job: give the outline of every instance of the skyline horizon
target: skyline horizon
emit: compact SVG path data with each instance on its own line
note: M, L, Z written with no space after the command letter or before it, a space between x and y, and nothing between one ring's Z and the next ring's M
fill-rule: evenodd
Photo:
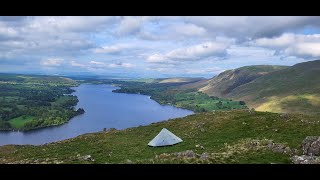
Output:
M129 74L121 75L121 73L101 74L96 74L92 72L84 72L86 71L81 72L81 71L62 73L48 73L37 71L39 72L20 72L12 71L8 72L0 71L0 74L5 74L30 75L34 75L55 76L76 77L84 77L88 78L91 77L95 77L99 79L105 78L114 79L153 79L160 78L158 79L165 78L200 78L209 79L214 77L218 75L223 72L212 74L207 74L206 76L199 74L190 74L186 75L182 74L161 74L157 76L140 75L136 74L136 75ZM314 61L319 61L320 59L315 59L306 61L296 63L292 65L275 65L265 64L247 65L235 68L233 69L236 69L249 66L263 66L267 65L274 66L289 66L287 67L293 66L297 64ZM224 71L230 70L234 70L232 69L227 69Z
M162 17L156 16L26 16L0 16L0 72L16 72L54 74L75 74L79 72L88 74L107 75L116 74L137 77L199 76L204 77L211 77L224 71L250 65L291 65L320 58L320 17L314 16L267 16L263 17L255 16L169 16Z

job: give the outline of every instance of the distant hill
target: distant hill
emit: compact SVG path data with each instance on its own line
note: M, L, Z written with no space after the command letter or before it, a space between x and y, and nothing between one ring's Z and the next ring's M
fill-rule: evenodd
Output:
M202 87L199 91L201 91L211 96L223 97L227 97L229 93L230 93L236 88L240 86L250 82L260 77L270 73L279 70L284 69L287 67L285 66L280 66L262 65L259 65L255 66L247 66L239 68L232 70L228 70L223 72L217 76L211 79L206 86Z
M19 83L38 84L46 84L65 85L70 85L74 86L78 84L76 81L67 77L59 76L38 75L30 75L18 74L14 74L0 73L0 83Z
M259 111L284 112L291 113L313 113L320 114L320 60L300 63L288 68L270 73L242 86L237 87L226 96L236 100L240 99L246 101L249 106L255 108Z
M205 79L203 78L182 78L176 77L178 78L171 78L157 79L158 81L158 83L183 83L181 82L185 83L187 82L190 83L195 82Z

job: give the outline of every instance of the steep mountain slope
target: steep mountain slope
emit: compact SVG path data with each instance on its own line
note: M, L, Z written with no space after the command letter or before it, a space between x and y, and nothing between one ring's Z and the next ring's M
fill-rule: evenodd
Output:
M195 82L193 82L186 84L178 86L177 89L186 90L195 90L195 91L199 89L204 87L204 86L208 85L210 79L203 79Z
M251 107L255 108L260 111L282 112L295 113L306 113L319 114L320 110L320 60L316 60L297 64L291 67L270 73L241 86L235 88L225 96L237 100L244 100Z
M228 94L232 92L233 90L234 89L242 85L250 82L260 77L270 73L276 71L287 68L285 67L287 66L278 66L262 65L258 65L256 66L247 66L239 68L232 70L228 70L211 79L206 86L202 87L199 91L203 92L211 96L224 97L228 97Z

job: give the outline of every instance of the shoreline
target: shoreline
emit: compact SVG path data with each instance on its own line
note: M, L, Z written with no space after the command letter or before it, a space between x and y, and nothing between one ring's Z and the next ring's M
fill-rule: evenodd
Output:
M67 123L72 119L77 116L82 115L80 114L77 115L72 117L68 120L59 124L54 124L45 126L41 126L29 129L21 129L23 130L15 129L0 129L0 133L3 132L20 132L24 133L25 132L29 132L42 129L46 128L55 127L63 125ZM72 88L78 87L82 84L81 83L76 86L74 86L68 87L73 90L75 90ZM65 94L62 96L69 96L74 95L72 94L76 91L73 92L69 94ZM71 107L76 107L79 102L77 102L77 104ZM76 95L77 99L79 98Z

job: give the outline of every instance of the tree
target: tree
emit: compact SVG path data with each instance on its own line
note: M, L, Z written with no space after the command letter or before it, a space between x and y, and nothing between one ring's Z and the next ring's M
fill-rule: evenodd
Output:
M239 104L241 105L245 105L247 104L243 101L239 101Z
M222 101L220 101L215 104L219 107L223 105Z

